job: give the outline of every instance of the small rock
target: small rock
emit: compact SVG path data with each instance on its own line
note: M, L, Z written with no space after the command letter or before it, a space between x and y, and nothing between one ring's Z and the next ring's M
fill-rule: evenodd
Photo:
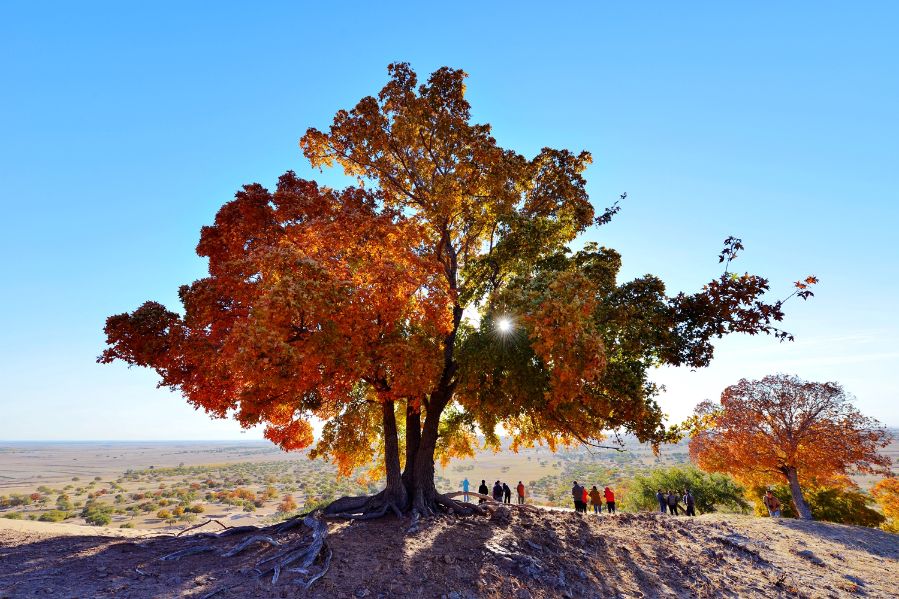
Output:
M492 522L503 524L508 524L511 520L511 509L504 507L498 507L493 513L490 518Z
M793 553L798 556L802 557L809 561L813 564L819 566L824 566L825 562L815 555L812 551L808 550L795 550L794 548Z
M355 597L360 598L360 599L369 596L371 593L369 589L367 588L358 588L355 592Z
M447 599L461 599L461 595L457 592L453 591L447 594Z
M445 554L443 557L444 562L447 564L453 564L456 562L456 558L453 555L449 554Z

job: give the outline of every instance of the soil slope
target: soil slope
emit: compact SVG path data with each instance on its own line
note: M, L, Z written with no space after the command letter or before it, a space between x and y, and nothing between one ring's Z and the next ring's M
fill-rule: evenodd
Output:
M331 522L328 539L333 556L328 573L305 592L286 575L273 586L268 579L256 581L249 570L274 548L261 544L233 559L207 553L171 562L157 559L199 540L193 538L102 536L86 526L83 531L0 520L0 597L88 597L95 598L202 597L224 588L213 597L443 597L451 599L474 597L520 598L595 597L896 597L899 593L899 536L869 529L820 523L711 514L693 519L648 514L587 517L572 512L500 508L493 516L464 519L445 517L417 523L391 518L365 522ZM226 541L230 547L242 540L237 536Z

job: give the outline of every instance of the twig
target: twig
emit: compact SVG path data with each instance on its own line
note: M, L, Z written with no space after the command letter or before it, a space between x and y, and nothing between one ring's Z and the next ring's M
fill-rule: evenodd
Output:
M207 519L206 521L200 524L192 526L177 533L174 537L179 537L183 534L190 531L201 527L212 522L219 524L223 529L230 529L231 527L224 524L216 519Z

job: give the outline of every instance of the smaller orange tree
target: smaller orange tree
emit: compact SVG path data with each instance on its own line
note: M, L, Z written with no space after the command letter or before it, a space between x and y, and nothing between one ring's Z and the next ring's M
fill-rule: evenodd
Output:
M889 477L878 482L871 490L871 494L880 506L887 521L881 527L888 531L899 533L899 478L893 477Z
M702 468L708 471L729 473L748 486L787 483L796 513L803 519L812 519L812 512L803 495L801 483L814 482L819 485L837 482L852 472L879 473L889 474L890 459L878 452L889 443L889 436L876 420L864 416L851 404L850 399L839 384L808 382L795 376L780 374L753 381L744 379L723 391L720 406L707 401L697 406L694 431L690 444L690 457Z

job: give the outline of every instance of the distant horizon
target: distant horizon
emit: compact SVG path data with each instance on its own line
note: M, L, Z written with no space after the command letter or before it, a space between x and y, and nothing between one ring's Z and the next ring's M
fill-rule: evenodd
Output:
M0 446L7 444L42 443L164 443L253 443L266 444L285 452L290 453L304 450L283 450L275 444L264 438L229 439L224 439L25 439L19 440L15 439L9 440L0 439ZM889 425L883 424L884 428L892 435L894 441L899 441L899 425ZM511 439L508 435L498 435L501 440ZM621 437L634 439L633 434L625 434ZM576 444L571 447L591 447L588 445ZM649 443L640 443L644 445ZM559 449L568 449L563 447Z

